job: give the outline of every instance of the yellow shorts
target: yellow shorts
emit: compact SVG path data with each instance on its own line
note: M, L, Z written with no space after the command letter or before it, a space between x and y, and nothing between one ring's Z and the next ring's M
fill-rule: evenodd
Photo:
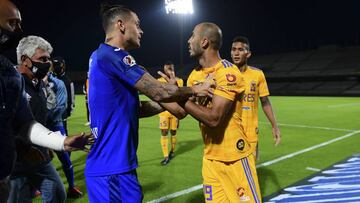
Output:
M179 123L178 119L174 116L170 115L172 116L160 116L159 123L159 127L160 129L169 130L167 129L173 130L177 130L179 125Z
M255 164L255 159L253 153L247 157L233 162L222 162L203 158L203 165L202 169L203 181L203 190L206 203L207 202L222 203L249 202L254 203L262 202L261 197L257 174Z

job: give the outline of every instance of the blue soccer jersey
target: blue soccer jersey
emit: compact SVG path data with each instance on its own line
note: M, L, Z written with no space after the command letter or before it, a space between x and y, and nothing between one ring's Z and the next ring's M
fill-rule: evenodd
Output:
M145 72L142 68L138 66L132 56L124 50L105 44L101 44L97 50L92 53L89 64L89 102L91 129L96 139L95 143L88 154L85 171L85 176L99 176L123 173L137 168L137 157L136 153L138 145L139 98L137 89L134 87L136 82L140 79Z

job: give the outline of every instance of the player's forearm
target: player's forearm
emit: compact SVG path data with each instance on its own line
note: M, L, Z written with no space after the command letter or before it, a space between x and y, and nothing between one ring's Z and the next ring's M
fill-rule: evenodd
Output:
M184 100L193 95L193 91L192 88L186 87L179 87L175 85L170 84L162 83L158 81L149 74L145 73L135 85L135 88L147 96L152 100L158 102L175 102L179 101Z
M146 72L141 78L135 85L136 89L137 89L144 94L154 101L159 102L175 102L183 100L193 95L193 91L191 88L187 87L179 87L175 85L169 84L161 83L155 79L150 75Z
M141 101L140 106L140 118L147 117L149 117L160 113L164 111L164 108L156 102L152 101Z
M212 111L212 109L202 106L198 105L193 102L188 100L184 105L184 107L185 111L196 119L204 124L209 127L214 128L219 126L222 122L222 115L217 112Z
M181 119L185 118L187 114L183 107L181 107L178 103L174 102L170 102L172 103L160 103L161 107L162 106L173 115L179 119Z
M274 112L273 111L272 106L269 100L267 99L263 101L262 102L262 107L263 111L271 124L273 128L278 127L277 124L277 123Z

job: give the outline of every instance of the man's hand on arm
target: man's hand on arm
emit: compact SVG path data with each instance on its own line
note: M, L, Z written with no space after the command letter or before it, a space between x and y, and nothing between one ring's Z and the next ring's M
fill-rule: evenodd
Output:
M85 146L94 144L94 140L95 141L93 136L91 133L87 134L86 135L83 131L82 133L78 135L68 136L65 138L64 143L64 150L67 151L73 151L82 150L86 152L89 152L89 149Z
M210 108L203 106L198 105L193 102L189 100L184 104L184 107L187 113L191 115L199 121L212 128L218 127L218 126L223 124L228 118L230 112L231 112L233 105L233 101L227 99L220 96L214 95L212 99L212 107Z

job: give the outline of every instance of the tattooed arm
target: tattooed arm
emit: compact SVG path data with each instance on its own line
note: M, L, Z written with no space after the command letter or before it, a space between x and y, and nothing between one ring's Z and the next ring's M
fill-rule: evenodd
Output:
M156 102L152 101L141 101L140 106L140 118L147 117L149 117L160 113L164 111L164 110L168 110L168 111L179 119L180 119L184 118L187 114L184 109L180 107L177 103L174 102L170 103L162 103L160 104Z
M202 94L206 94L204 95L210 94L210 84L201 86L185 87L179 87L175 85L164 83L159 82L148 73L145 73L137 82L134 87L154 101L159 102L171 102L182 101L188 98L193 95Z
M141 101L140 104L140 116L138 117L142 118L145 117L149 117L160 113L164 111L163 107L158 104L157 102L151 101Z

